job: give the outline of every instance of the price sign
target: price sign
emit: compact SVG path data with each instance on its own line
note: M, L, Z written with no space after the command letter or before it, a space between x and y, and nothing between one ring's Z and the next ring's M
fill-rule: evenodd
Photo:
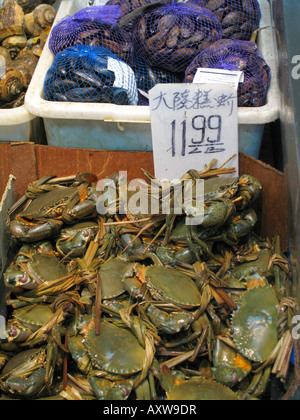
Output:
M222 70L218 69L206 68L199 68L196 73L194 78L193 83L221 83L230 84L237 90L240 83L244 83L244 72L240 71L231 71L223 69Z
M212 159L217 159L221 165L233 155L237 155L231 162L231 166L237 167L237 172L233 176L238 175L238 123L237 102L237 90L229 84L214 83L210 84L198 84L158 84L149 92L155 173L156 178L171 180L179 178L190 169L203 170L205 165L210 163Z
M106 4L108 0L87 0L87 7L90 6L101 6Z

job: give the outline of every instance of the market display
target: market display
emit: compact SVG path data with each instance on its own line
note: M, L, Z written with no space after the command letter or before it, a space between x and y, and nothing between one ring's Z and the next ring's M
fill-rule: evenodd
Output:
M56 15L56 10L49 4L40 4L36 1L36 7L26 8L26 13L16 0L6 0L3 7L0 11L0 108L15 108L23 105L25 94L34 72L43 47L46 41L52 24Z
M200 0L192 0L186 3L175 1L126 1L112 0L103 6L95 6L83 9L71 16L64 17L52 30L49 41L49 48L54 56L72 46L80 45L105 47L131 67L134 72L139 93L138 105L149 105L148 92L156 83L193 83L197 68L204 67L246 71L246 77L239 90L239 107L258 107L265 104L271 78L270 68L258 50L257 46L251 39L254 32L258 29L261 16L260 6L257 0L214 1ZM101 93L96 88L93 95L88 96L90 102L101 103ZM70 97L49 98L45 90L46 100L71 101ZM70 75L66 75L66 79L70 80ZM110 103L116 103L113 99Z
M7 324L7 340L1 342L0 367L0 389L3 394L13 398L93 399L107 400L164 399L170 400L199 399L254 399L266 397L269 380L275 376L286 382L292 345L290 323L296 309L296 302L291 296L291 274L288 260L281 251L278 237L271 240L259 237L254 231L259 215L255 210L262 188L258 180L251 176L230 177L236 168L216 167L214 161L203 171L190 170L172 187L162 184L146 171L143 189L134 191L114 173L99 184L96 176L86 172L62 180L49 176L29 185L24 198L10 210L10 228L16 247L14 259L4 274L9 312ZM194 216L190 203L181 202L183 188L189 180L192 191L200 179L204 179L204 216L200 224L186 224ZM159 198L159 212L133 211L130 205L136 193L143 202L150 202L150 193ZM162 211L166 199L170 200L172 211L165 215Z

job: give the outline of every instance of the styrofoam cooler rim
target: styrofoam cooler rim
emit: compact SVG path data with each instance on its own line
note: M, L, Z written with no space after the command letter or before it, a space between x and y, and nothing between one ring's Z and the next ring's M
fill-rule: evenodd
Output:
M16 108L8 109L1 109L0 116L0 128L1 130L1 126L15 126L28 123L35 119L37 116L29 111L24 104L24 105L21 106ZM57 0L54 4L53 6L57 9L59 8L60 4L60 0ZM0 2L0 8L1 6L1 0Z
M54 56L49 49L47 41L32 80L25 97L25 106L28 111L34 115L45 118L52 119L65 119L98 120L116 122L150 123L150 110L149 106L121 106L112 104L86 103L52 102L43 100L43 83L47 72L54 60ZM272 27L270 8L268 0L258 0L260 4L262 12L262 18L260 24L260 28L268 28L262 30L259 35L258 46L271 69L272 75L271 85L268 92L267 105L260 107L238 107L238 124L264 124L272 122L279 118L279 96L277 72L277 61L274 34ZM74 0L62 0L53 26L71 12Z
M11 109L1 109L0 118L0 127L3 126L13 126L26 123L31 121L37 117L36 115L32 114L26 109L25 105L21 105L23 106L17 108Z

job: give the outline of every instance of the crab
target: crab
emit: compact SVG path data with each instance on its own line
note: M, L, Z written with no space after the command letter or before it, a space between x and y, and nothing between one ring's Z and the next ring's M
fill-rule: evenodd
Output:
M21 262L14 264L7 268L6 272L4 274L4 282L6 287L12 292L17 294L29 290L35 289L43 283L47 282L51 283L58 279L66 277L68 273L67 267L56 257L50 254L46 254L34 253L27 262Z
M1 373L0 380L0 389L12 396L17 398L32 399L42 395L46 388L51 386L53 379L54 366L56 366L57 358L52 358L52 368L47 363L47 351L46 347L38 347L40 348L31 349L21 352L11 358L6 364Z
M270 246L263 249L258 248L257 252L252 252L239 255L241 262L235 262L232 268L224 275L223 280L227 283L230 288L230 294L235 299L239 299L245 291L258 286L276 285L279 291L282 282L281 280L279 285L276 284L277 274L272 263L273 260L276 255ZM281 258L281 263L288 263L282 256Z
M17 309L13 312L12 317L8 320L7 325L7 329L8 342L23 343L35 332L50 321L54 314L50 306L46 304L37 304L39 305L34 305Z
M50 238L58 234L64 223L74 223L74 221L95 217L97 215L96 206L98 195L94 184L97 178L91 174L81 179L78 174L78 182L74 182L71 186L67 186L60 184L55 185L50 191L40 193L28 203L24 209L10 222L10 231L14 238L22 242L33 242Z
M262 363L266 361L270 356L278 343L278 333L277 329L278 317L277 306L279 303L275 293L271 286L259 286L249 290L241 296L238 305L238 309L233 313L231 322L232 338L238 350L243 356L252 361Z
M56 248L59 253L62 257L66 256L75 258L76 257L80 257L84 255L86 251L88 243L95 237L99 228L98 224L93 221L86 221L61 229L60 233L56 241Z
M113 313L117 312L118 313L120 309L130 306L129 297L123 284L122 279L123 274L128 268L131 264L119 258L111 258L103 263L99 269L99 273L101 280L101 294L103 309L109 312L113 311Z
M163 332L167 334L175 334L181 331L187 330L192 324L194 320L194 313L187 310L193 310L197 311L201 303L201 294L193 280L189 277L176 269L153 265L149 266L142 265L135 263L131 267L123 276L123 283L125 288L132 297L143 298L147 314L152 322ZM146 289L152 298L142 293Z
M244 357L239 354L236 350L234 345L229 345L229 342L224 342L222 338L217 338L214 345L213 356L213 367L212 369L214 376L218 382L231 388L235 386L242 381L250 374L252 370L252 366L250 362Z
M109 399L113 395L115 399L127 399L133 388L138 385L138 379L152 362L149 358L149 353L141 345L133 333L124 324L119 326L106 319L101 319L100 334L96 335L95 330L95 326L93 318L87 315L79 315L74 317L68 328L68 347L72 357L77 364L79 370L90 378L90 383L96 395L99 399Z
M216 382L216 381L205 379L201 377L196 377L186 380L179 380L170 390L166 392L167 396L167 400L230 400L235 401L240 400L239 396L229 388Z

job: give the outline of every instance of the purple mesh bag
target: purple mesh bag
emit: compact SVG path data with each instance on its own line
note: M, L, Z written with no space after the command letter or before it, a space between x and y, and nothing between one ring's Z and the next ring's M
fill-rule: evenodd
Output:
M105 4L108 5L118 5L121 9L121 18L122 18L139 8L150 4L157 1L158 0L110 0ZM130 33L132 32L133 22L133 20L123 27L123 29Z
M223 32L223 38L237 39L242 40L250 40L253 33L259 26L261 15L260 4L259 6L258 0L188 0L188 3L198 4L199 5L207 8L214 13L222 24Z
M149 105L149 101L147 97L143 93L149 94L148 93L156 84L175 83L183 83L184 76L185 75L181 73L179 74L168 71L158 67L151 67L139 56L135 52L132 68L134 71L139 91L139 96L140 98L139 105Z
M131 63L133 58L133 47L128 34L116 23L121 15L121 9L117 6L108 6L98 6L82 9L73 16L67 16L57 23L53 28L49 37L49 48L55 56L60 52L69 47L78 45L101 46L110 50L124 62Z
M244 82L239 84L238 95L238 107L259 107L266 104L267 94L271 80L271 72L269 67L263 58L256 44L251 41L246 41L221 39L199 54L192 62L186 70L185 79L185 83L192 83L198 68L212 68L241 71L244 71Z
M222 31L221 24L213 13L209 10L193 4L177 3L174 0L171 4L160 6L153 6L150 10L146 10L136 22L133 31L133 44L136 51L150 66L159 67L177 73L184 72L186 68L195 57L203 50L222 37Z

